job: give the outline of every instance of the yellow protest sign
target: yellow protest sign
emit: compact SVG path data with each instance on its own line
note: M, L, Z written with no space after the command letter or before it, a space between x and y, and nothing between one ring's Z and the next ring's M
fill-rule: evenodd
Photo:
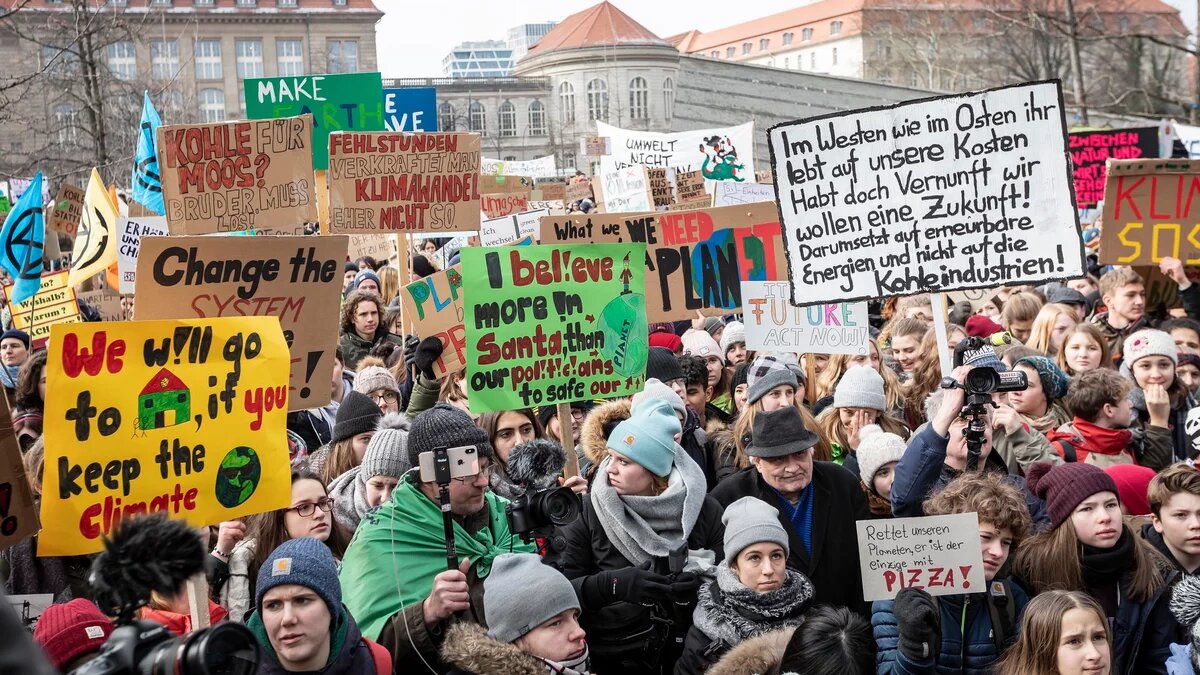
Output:
M68 270L62 270L42 274L40 285L34 296L16 304L10 304L10 314L15 327L26 332L30 337L35 347L40 347L50 335L50 328L53 324L79 322L81 319L74 289L68 285ZM14 285L8 284L3 286L5 297L11 297Z
M46 368L47 390L44 418L46 451L41 516L44 525L38 555L76 555L100 551L103 539L124 517L157 511L199 527L287 506L291 495L286 423L290 353L277 317L240 317L235 318L60 324L52 329Z
M68 284L75 287L90 277L103 271L117 261L116 231L119 215L97 170L94 167L85 192L82 213L71 258L71 266Z

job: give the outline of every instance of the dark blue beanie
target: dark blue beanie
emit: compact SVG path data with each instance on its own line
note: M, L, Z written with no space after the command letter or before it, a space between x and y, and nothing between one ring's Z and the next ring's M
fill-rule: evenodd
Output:
M315 538L305 537L286 541L275 549L263 564L258 573L256 586L255 607L261 616L263 598L266 592L277 586L294 584L306 587L318 594L328 606L331 617L339 617L342 606L342 596L336 563L330 550L326 544Z

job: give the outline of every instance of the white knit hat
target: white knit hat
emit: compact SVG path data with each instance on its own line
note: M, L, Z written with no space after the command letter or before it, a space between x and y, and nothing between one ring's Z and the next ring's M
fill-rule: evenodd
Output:
M864 484L870 487L876 472L887 463L899 461L903 455L906 448L905 441L899 436L892 433L884 432L880 426L872 424L864 426L859 432L859 444L855 452L859 465L860 476Z
M737 343L746 343L745 326L742 322L734 321L726 324L720 343L720 348L722 357L726 356L731 346Z
M654 378L646 380L643 391L633 395L631 401L631 414L636 410L646 401L653 399L658 399L667 402L676 412L685 417L687 413L685 403L671 387Z
M684 353L703 359L714 357L725 359L719 345L707 331L702 330L690 329L681 338Z
M835 387L833 407L838 408L860 408L877 410L883 412L887 409L883 378L874 368L864 364L850 367L844 372L840 380Z
M1123 343L1123 351L1122 362L1130 367L1141 358L1149 356L1163 356L1170 359L1173 365L1178 365L1178 358L1177 349L1173 339L1169 333L1160 330L1150 329L1142 329L1128 336Z

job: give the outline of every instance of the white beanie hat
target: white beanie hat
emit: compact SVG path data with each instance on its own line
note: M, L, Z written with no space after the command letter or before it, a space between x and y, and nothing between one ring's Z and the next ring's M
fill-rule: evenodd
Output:
M746 343L745 326L742 322L734 321L726 324L720 343L721 354L723 358L726 356L731 346L737 343Z
M850 367L845 371L835 388L833 407L838 408L860 408L876 410L883 412L887 409L883 378L874 368L864 364Z
M1141 358L1149 356L1162 356L1168 358L1174 365L1178 365L1178 357L1177 348L1170 334L1161 330L1149 329L1144 329L1135 332L1127 337L1123 344L1122 365L1130 367Z
M689 329L681 338L684 353L703 359L714 357L725 359L718 344L708 332L704 330Z
M685 403L672 388L655 378L651 378L646 381L643 391L633 395L631 402L631 416L645 401L656 399L664 401L670 405L675 411L686 418L687 413Z
M880 426L872 424L864 426L859 432L859 445L855 452L859 465L859 470L863 483L870 487L876 472L886 464L899 461L903 455L906 447L905 441L899 436L892 433L884 432Z

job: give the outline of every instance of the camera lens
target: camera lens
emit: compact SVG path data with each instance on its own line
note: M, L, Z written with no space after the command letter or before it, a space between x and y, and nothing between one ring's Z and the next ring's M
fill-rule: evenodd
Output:
M578 517L580 510L579 501L572 490L568 488L558 488L544 493L541 497L540 504L544 517L555 525L562 526L570 523Z
M179 653L180 667L166 672L182 675L251 675L257 671L259 659L259 647L253 635L243 625L230 622L223 622L203 631L190 635Z
M989 394L995 391L999 384L999 375L996 371L989 367L975 367L968 372L964 383L965 388L968 393L977 394Z

